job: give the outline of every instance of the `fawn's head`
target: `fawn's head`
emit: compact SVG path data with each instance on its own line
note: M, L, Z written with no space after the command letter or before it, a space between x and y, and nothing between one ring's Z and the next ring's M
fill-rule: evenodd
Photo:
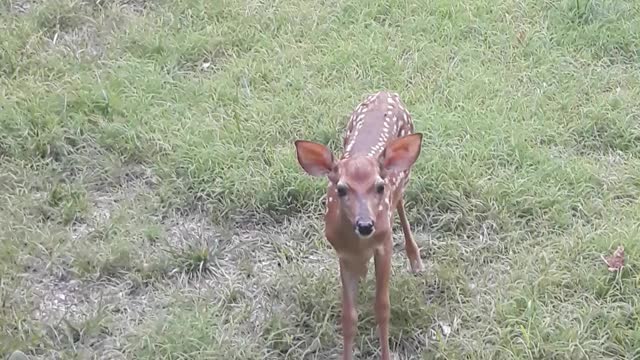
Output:
M352 225L356 234L361 237L366 238L373 235L375 228L375 221L382 210L382 202L388 198L388 192L393 191L385 181L388 172L408 170L414 164L420 153L422 137L422 133L415 133L394 140L384 149L378 158L362 155L355 155L338 161L327 147L318 143L302 140L295 141L298 162L306 173L313 176L326 176L336 190L341 213L345 216Z

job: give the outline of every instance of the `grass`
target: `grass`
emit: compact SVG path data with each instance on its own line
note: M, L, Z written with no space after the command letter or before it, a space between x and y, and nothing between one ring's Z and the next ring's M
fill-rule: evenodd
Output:
M35 359L82 358L143 359L326 359L340 354L338 263L322 236L321 199L326 184L303 173L295 161L293 140L301 138L324 142L338 152L341 132L348 114L366 94L385 89L399 92L413 114L417 129L424 133L423 150L406 193L408 213L428 270L420 277L409 276L398 230L391 289L393 350L405 359L640 359L640 225L640 54L640 3L628 0L506 1L294 1L213 0L144 1L0 0L0 357L18 349ZM371 275L360 290L358 357L375 358L378 347L372 308L374 282ZM619 245L625 246L626 265L620 273L610 273L599 256L610 254Z

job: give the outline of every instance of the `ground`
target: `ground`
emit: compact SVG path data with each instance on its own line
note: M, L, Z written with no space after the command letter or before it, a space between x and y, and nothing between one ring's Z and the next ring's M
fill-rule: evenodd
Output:
M293 140L305 139L327 143L337 153L348 114L366 95L381 90L398 92L412 113L417 130L424 133L423 148L406 193L407 209L427 270L419 276L409 274L397 220L391 290L391 344L401 359L640 359L640 203L640 1L412 0L373 1L143 0L0 0L0 357L19 349L34 359L328 359L340 354L339 291L336 257L322 237L321 213L325 180L308 177L296 163ZM376 358L378 348L372 309L374 281L370 274L360 289L358 358ZM603 259L624 245L626 260L622 271L609 271Z

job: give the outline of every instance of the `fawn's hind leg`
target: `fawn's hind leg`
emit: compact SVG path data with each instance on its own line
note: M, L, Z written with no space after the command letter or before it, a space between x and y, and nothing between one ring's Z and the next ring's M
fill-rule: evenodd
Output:
M405 239L405 250L410 264L411 272L416 273L422 272L424 267L421 259L419 249L413 237L408 220L407 220L402 197L398 202L397 209L401 224Z

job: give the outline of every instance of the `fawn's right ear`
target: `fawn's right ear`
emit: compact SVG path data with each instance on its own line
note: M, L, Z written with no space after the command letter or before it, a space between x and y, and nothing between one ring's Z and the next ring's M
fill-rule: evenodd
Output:
M318 143L302 140L295 140L297 159L302 168L309 174L313 176L321 176L328 175L332 172L334 165L334 157L330 150L324 145Z

